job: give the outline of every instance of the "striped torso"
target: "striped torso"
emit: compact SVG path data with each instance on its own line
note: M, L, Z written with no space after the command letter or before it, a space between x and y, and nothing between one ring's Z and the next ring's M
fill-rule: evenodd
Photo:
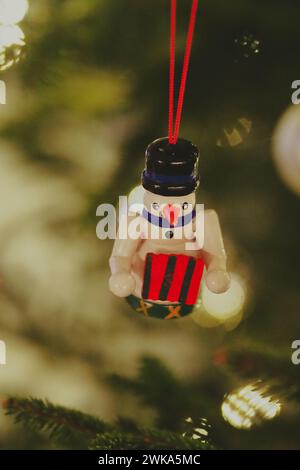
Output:
M147 300L177 302L187 305L194 305L196 302L204 267L204 263L202 259L182 254L164 254L148 253L146 258L142 292L142 298Z

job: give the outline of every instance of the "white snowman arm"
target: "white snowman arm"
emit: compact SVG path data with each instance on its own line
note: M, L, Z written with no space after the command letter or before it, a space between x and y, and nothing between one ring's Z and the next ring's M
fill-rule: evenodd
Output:
M230 282L230 278L227 272L226 263L226 256L221 229L217 213L213 210L206 210L204 214L204 241L202 249L202 254L207 270L205 279L208 289L215 293L220 293L224 292L229 288ZM197 232L196 237L197 239Z
M112 274L117 273L121 271L125 271L129 272L131 267L133 257L140 243L140 239L136 240L126 239L128 240L116 239L113 248L111 256L109 260L110 269Z
M135 288L135 281L130 272L133 258L141 242L141 238L133 239L128 236L126 239L119 238L119 232L115 241L111 256L109 260L109 264L112 275L109 280L109 285L110 289L116 296L125 297L133 293Z

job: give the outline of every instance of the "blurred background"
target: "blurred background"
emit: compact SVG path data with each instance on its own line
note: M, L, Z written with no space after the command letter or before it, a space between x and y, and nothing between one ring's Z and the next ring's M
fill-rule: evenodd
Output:
M139 184L144 162L144 151L149 142L167 134L169 37L169 0L8 0L0 0L0 79L6 83L6 104L0 106L0 188L1 206L0 229L0 339L6 343L7 365L0 365L0 394L3 399L10 394L43 398L99 416L104 420L129 419L146 426L153 425L195 435L195 429L218 447L232 449L251 448L300 449L300 366L291 364L292 342L300 337L299 312L300 247L299 243L300 177L300 106L291 105L292 82L300 78L299 55L299 5L291 0L200 1L180 134L199 146L201 182L197 200L219 212L234 285L227 297L218 299L205 292L194 315L171 322L148 319L130 310L124 301L113 296L108 289L108 261L113 241L96 239L96 207L103 202L117 204L119 195L126 195ZM0 412L0 448L49 448L53 445L37 435L22 430ZM189 1L178 0L177 55L176 76L180 76L190 5Z

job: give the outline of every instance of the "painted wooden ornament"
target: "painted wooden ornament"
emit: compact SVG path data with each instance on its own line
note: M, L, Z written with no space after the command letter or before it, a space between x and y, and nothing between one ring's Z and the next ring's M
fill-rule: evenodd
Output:
M200 285L205 268L205 283L212 292L219 293L225 292L229 286L229 276L226 270L226 258L219 221L216 212L212 210L206 210L200 224L198 223L195 196L195 192L199 184L198 162L199 158L196 146L184 139L178 139L174 145L167 137L156 140L147 147L146 154L146 166L142 175L142 184L144 188L144 205L140 215L136 216L134 221L141 229L139 238L116 239L110 260L111 276L109 283L111 291L119 297L125 297L128 303L138 312L144 315L164 319L176 319L191 313L197 301Z
M198 0L192 1L176 114L174 112L174 87L176 14L176 0L171 0L170 29L170 71L169 94L169 128L168 137L157 139L149 145L146 151L146 165L142 175L142 184L145 190L142 212L130 221L141 228L137 236L119 237L115 242L110 261L111 275L109 283L111 291L117 296L126 298L127 302L138 312L144 315L162 319L174 319L190 314L197 302L201 282L205 267L205 281L209 289L215 293L223 293L228 289L230 281L226 268L226 258L219 221L216 212L212 210L197 213L195 192L199 184L198 161L200 156L197 147L187 140L178 137L185 89L197 10Z

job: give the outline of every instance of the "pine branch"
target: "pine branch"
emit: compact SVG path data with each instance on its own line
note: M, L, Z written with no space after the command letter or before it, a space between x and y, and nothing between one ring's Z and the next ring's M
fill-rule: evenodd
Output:
M179 434L166 431L151 429L139 429L139 433L126 433L118 431L114 431L100 434L93 440L90 446L90 450L161 450L187 450L203 450L214 449L213 446L207 443L203 443L200 439L198 440L187 438Z
M164 365L160 360L152 357L143 357L140 364L138 376L134 379L130 379L117 374L112 374L107 377L108 384L115 390L132 393L141 398L144 404L156 410L157 414L157 418L154 425L161 429L177 429L182 421L183 417L189 414L189 388L188 384L184 384L177 379L169 368Z
M108 432L112 429L110 425L106 424L97 418L87 414L60 406L53 405L47 401L33 398L21 398L11 397L3 405L7 415L14 416L15 422L23 425L27 428L34 432L44 432L48 434L49 438L59 443L69 443L76 447L87 447L89 441L93 439L99 433Z
M32 431L46 433L50 439L61 444L72 443L72 447L87 448L91 450L125 450L164 449L168 450L175 449L181 450L190 449L214 449L211 444L202 442L201 439L195 440L167 430L149 429L139 428L130 423L119 422L115 427L104 423L97 418L74 410L52 404L42 400L31 398L26 399L13 397L8 399L3 405L7 415L14 416L16 422L21 424ZM127 427L127 432L123 429Z

